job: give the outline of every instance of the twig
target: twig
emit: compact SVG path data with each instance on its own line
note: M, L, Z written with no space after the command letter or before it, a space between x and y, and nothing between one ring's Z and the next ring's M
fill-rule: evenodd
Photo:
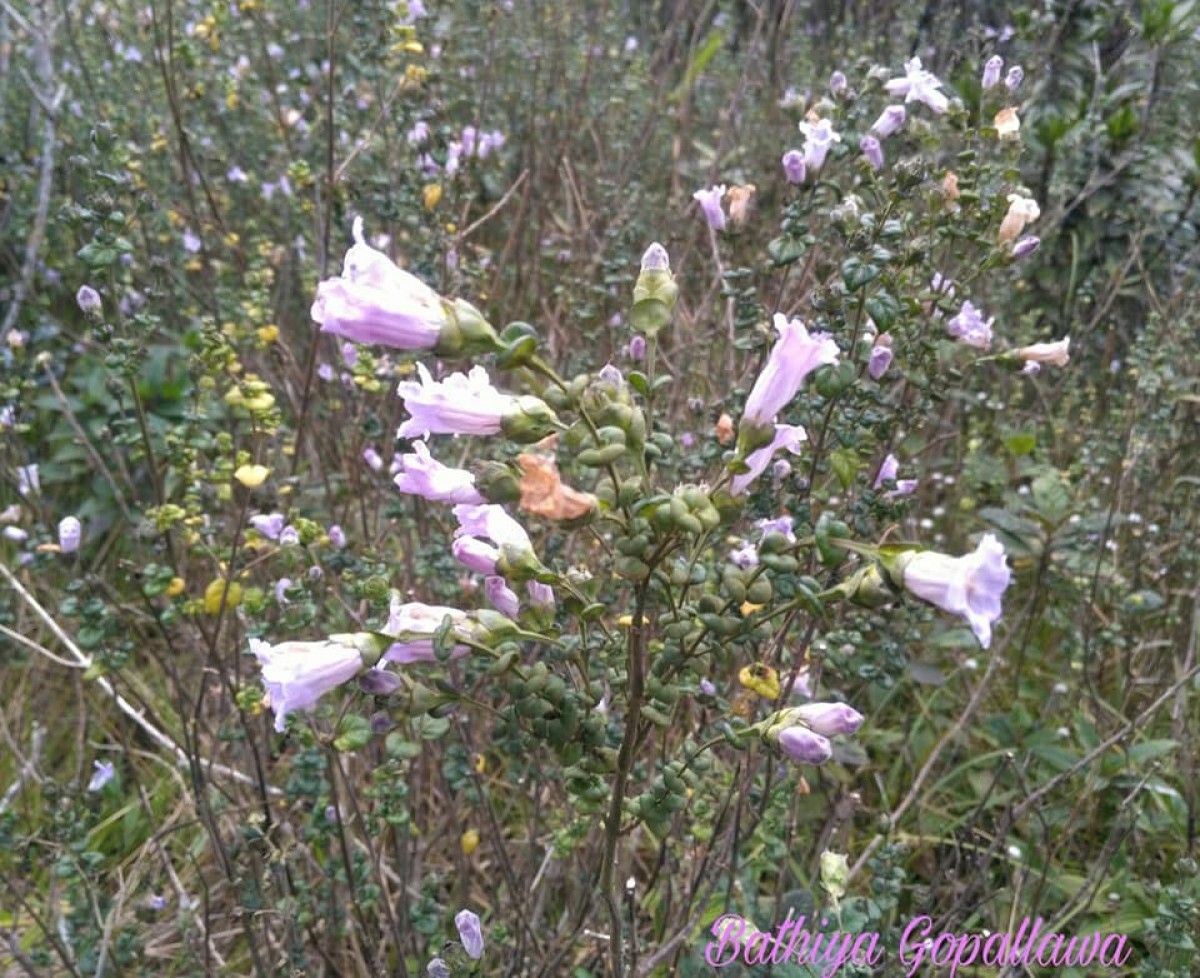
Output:
M145 718L144 714L119 693L105 676L95 678L95 684L109 696L120 710L144 731L149 738L174 755L180 765L186 765L190 763L187 753L168 735ZM0 563L0 572L18 595L45 624L69 652L79 667L89 668L92 662L78 647L4 563ZM256 784L256 781L241 771L214 762L209 765L210 769L244 784ZM283 794L280 789L270 786L269 791L274 794Z
M461 232L458 238L460 242L464 240L489 220L504 207L528 176L529 172L526 168L500 199L497 203L478 219Z

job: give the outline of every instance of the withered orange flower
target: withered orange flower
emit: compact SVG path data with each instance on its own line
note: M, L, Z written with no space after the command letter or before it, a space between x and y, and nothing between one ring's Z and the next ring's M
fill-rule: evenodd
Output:
M732 443L735 431L732 419L727 413L722 413L715 426L715 432L719 443L724 446L728 446Z
M756 186L752 184L741 186L732 186L727 191L726 196L730 203L730 215L735 224L741 225L745 222L749 214L749 210L752 198L756 190Z
M598 506L596 497L588 493L583 493L563 484L554 460L538 454L524 453L518 456L518 463L523 473L519 484L520 494L519 508L524 512L554 520L571 520L584 516Z

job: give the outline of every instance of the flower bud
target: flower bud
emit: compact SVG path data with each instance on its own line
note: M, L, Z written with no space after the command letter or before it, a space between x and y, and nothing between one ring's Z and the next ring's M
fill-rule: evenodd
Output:
M98 292L88 284L80 287L76 295L76 301L81 311L91 320L98 321L102 318L102 301Z

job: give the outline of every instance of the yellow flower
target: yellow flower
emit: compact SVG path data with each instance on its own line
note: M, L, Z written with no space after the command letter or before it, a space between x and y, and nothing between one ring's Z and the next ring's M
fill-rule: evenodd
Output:
M469 829L462 834L461 841L462 850L465 855L471 855L479 845L480 839L479 833L474 829Z
M741 606L740 611L743 617L748 617L755 612L763 609L764 605L760 604L754 604L746 600Z
M220 577L213 580L206 588L204 598L204 609L210 615L217 615L222 610L222 598L226 608L233 608L240 604L242 595L242 586L235 581L227 583L226 578Z
M431 183L424 186L422 193L424 207L428 210L432 210L440 202L443 192L441 184Z
M781 689L778 672L773 668L760 663L756 663L742 668L739 673L738 679L740 684L765 699L774 700L780 696Z
M619 617L617 622L620 627L632 628L633 620L632 615L628 614ZM649 619L643 616L642 621L643 626L649 625Z
M164 592L169 597L175 597L181 594L185 588L185 582L183 578L177 576L172 578Z
M269 324L258 329L257 334L261 342L265 344L275 343L279 337L279 329L277 325Z
M234 472L234 478L245 487L252 489L262 485L271 472L267 467L259 464L253 465L242 465Z
M487 770L487 760L485 755L481 753L476 756L474 766L476 773L483 775Z

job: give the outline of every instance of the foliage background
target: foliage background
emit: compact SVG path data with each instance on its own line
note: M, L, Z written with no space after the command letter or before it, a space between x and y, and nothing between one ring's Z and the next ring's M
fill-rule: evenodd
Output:
M1017 571L999 651L981 654L925 608L842 614L773 650L784 671L809 658L868 718L857 757L798 779L765 755L718 749L688 773L685 813L641 831L621 853L638 974L704 974L705 925L725 909L765 922L821 900L817 859L827 847L848 853L855 871L841 925L891 934L920 912L955 930L1003 929L1025 916L1134 935L1133 974L1191 974L1197 918L1197 488L1200 484L1197 275L1198 14L1188 2L892 3L432 3L420 18L404 3L37 3L0 7L0 280L4 343L0 401L18 411L0 439L0 504L21 503L28 543L3 540L0 870L0 960L11 974L417 974L452 934L452 913L469 904L486 918L493 974L606 974L605 919L595 898L602 777L570 767L514 720L512 690L481 667L454 670L455 685L500 711L464 705L447 717L410 716L343 751L362 703L284 741L271 734L246 636L310 637L379 618L390 587L430 603L479 603L448 553L447 517L362 464L368 445L388 456L403 407L390 391L412 360L363 349L351 366L308 317L316 282L337 272L353 213L427 283L477 302L493 322L532 321L564 376L627 360L629 298L644 246L664 242L681 288L674 324L659 353L673 381L656 402L677 481L699 481L717 470L716 418L736 411L762 357L765 312L820 312L846 242L825 212L790 196L777 161L835 68L866 93L874 66L896 71L914 53L976 109L979 67L992 52L1024 66L1021 149L979 171L1027 187L1042 206L1037 260L992 270L977 294L1014 343L1071 335L1072 365L1035 381L994 371L952 372L924 414L884 418L878 443L901 445L922 485L911 502L855 512L824 455L786 500L803 517L810 496L873 529L959 553L981 529L1000 533ZM687 738L748 706L736 674L763 651L751 634L712 659L717 697L697 698L694 675L677 678L670 720L638 769L645 789ZM692 190L718 181L757 185L752 219L717 246L694 209ZM423 169L407 133L426 121L437 163L466 126L505 134L503 149L448 176ZM246 532L247 515L283 507L302 516L303 547L276 551ZM565 567L599 560L588 536L544 534L543 557ZM912 135L912 157L968 169L974 161L932 129ZM84 520L87 544L76 558L39 550L69 512ZM979 238L941 248L951 279L976 273ZM108 317L94 329L73 301L81 283L100 289ZM804 260L780 268L766 256L788 235L807 235ZM247 461L269 465L273 479L254 495L230 480ZM115 705L116 693L181 749L184 764ZM99 793L85 790L96 758L116 761L117 776ZM69 659L69 643L94 662L86 671L51 661L18 636ZM21 497L16 470L38 462L41 494ZM597 680L620 676L619 654L597 648ZM920 263L894 280L917 303ZM773 516L777 500L765 494L753 515ZM329 543L334 524L352 541L343 551Z

